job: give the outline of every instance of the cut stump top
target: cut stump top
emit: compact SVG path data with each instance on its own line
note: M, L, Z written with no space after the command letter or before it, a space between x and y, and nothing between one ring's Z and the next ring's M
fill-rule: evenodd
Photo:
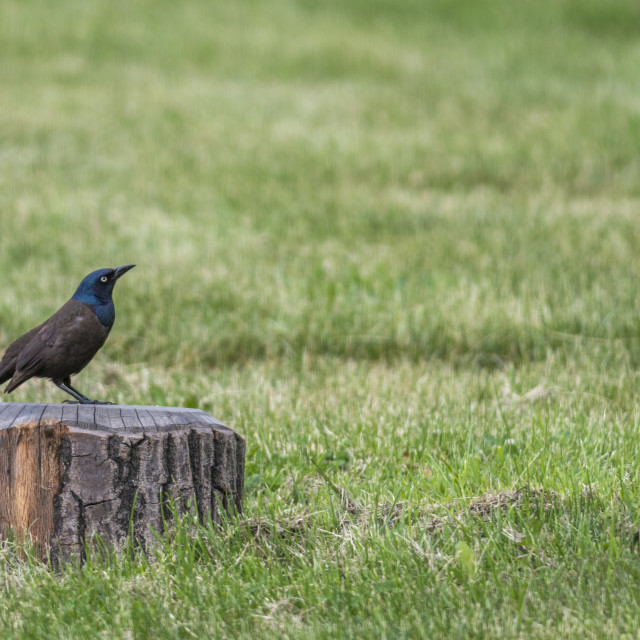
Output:
M212 426L217 430L232 430L202 410L189 408L135 405L95 405L0 402L0 430L26 423L36 424L59 420L70 426L92 429L116 430L124 429L128 431L152 433L172 430L176 427L193 425Z

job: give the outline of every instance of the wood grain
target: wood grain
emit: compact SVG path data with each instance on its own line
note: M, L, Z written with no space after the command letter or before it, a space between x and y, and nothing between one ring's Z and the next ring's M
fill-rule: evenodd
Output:
M129 530L141 544L151 544L154 538L152 530L160 531L172 515L168 502L173 501L178 513L194 508L202 522L220 522L220 507L228 512L242 512L245 448L243 438L203 411L184 408L139 406L2 403L0 407L0 535L6 536L10 528L20 536L28 535L55 559L72 556L83 558L83 543L97 536L109 546L118 547L125 544Z

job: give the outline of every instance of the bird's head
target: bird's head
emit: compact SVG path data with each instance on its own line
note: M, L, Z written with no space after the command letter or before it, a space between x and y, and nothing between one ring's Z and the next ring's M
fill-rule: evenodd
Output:
M110 268L99 269L87 275L80 284L72 297L72 299L92 305L107 303L111 301L112 292L116 282L125 273L135 266L131 264L117 267L112 269Z

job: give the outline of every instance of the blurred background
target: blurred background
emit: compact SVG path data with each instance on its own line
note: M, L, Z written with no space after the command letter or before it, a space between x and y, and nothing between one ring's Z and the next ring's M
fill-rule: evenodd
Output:
M431 359L490 367L541 359L551 350L570 352L574 335L626 340L625 351L637 363L639 318L635 283L639 265L640 126L637 23L640 11L633 1L463 2L424 0L317 2L294 0L220 2L36 2L3 2L0 8L0 266L0 345L40 321L69 297L82 277L95 268L130 262L140 265L115 291L119 319L101 358L173 369L208 369L273 358L287 360L326 355L362 360Z

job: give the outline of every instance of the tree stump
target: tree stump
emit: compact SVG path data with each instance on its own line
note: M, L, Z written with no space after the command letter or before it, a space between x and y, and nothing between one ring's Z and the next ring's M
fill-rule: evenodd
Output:
M44 555L48 550L53 560L74 557L84 560L84 544L97 534L109 547L120 548L131 533L137 541L148 545L154 538L152 529L160 533L165 522L171 519L170 501L180 514L193 507L202 522L220 522L220 507L229 513L242 511L245 444L239 435L201 410L142 406L0 403L0 536L6 537L12 529L20 537L30 535Z

